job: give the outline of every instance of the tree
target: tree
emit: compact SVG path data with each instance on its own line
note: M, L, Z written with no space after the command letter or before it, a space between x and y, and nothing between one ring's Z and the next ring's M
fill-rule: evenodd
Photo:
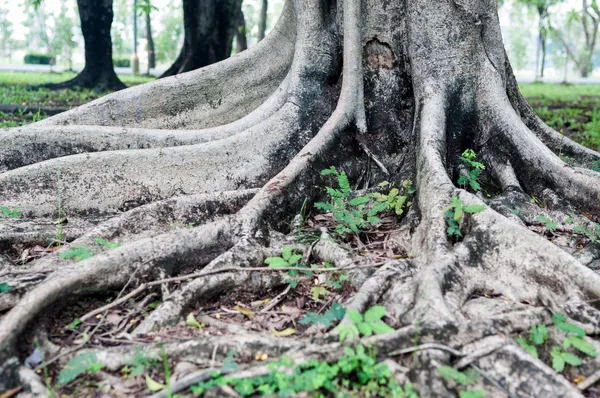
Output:
M268 0L262 0L262 4L260 12L259 26L258 37L258 41L260 41L264 39L267 27L268 5Z
M233 39L239 27L239 15L242 0L211 0L207 1L197 0L183 0L184 28L184 44L179 56L173 64L161 77L165 77L197 69L225 59L231 55Z
M579 145L544 125L521 95L503 47L495 1L412 0L408 1L352 0L336 1L288 1L279 22L263 41L239 55L197 71L124 90L25 128L7 131L0 143L0 201L16 219L0 218L2 249L9 252L11 243L35 245L57 227L51 220L69 215L62 232L71 245L27 264L27 278L19 278L21 270L7 267L2 307L11 310L0 319L0 390L18 385L16 351L32 348L24 332L49 328L46 319L82 294L110 290L129 292L113 306L146 296L148 288L168 287L166 279L147 284L164 274L177 278L169 297L137 325L132 335L141 335L176 323L217 296L242 290L262 299L267 291L281 292L287 284L277 270L260 268L266 256L281 253L284 242L294 241L306 264L327 262L344 269L356 291L344 300L345 307L362 312L375 303L384 305L395 332L363 340L381 359L415 353L394 370L411 379L422 398L456 396L441 379L438 368L452 358L471 364L515 396L580 396L578 389L515 344L512 337L542 323L552 324L550 312L564 312L591 331L597 330L598 311L589 302L600 297L600 275L585 266L598 256L592 249L572 254L528 227L550 217L565 223L577 223L593 237L593 220L600 214L600 174L590 169L600 164L600 154ZM308 241L295 241L314 202L326 198L327 192L344 199L356 186L361 196L384 180L417 190L397 222L383 249L373 255L365 234L337 234L324 223L314 227ZM206 333L196 341L170 342L167 334L161 334L162 351L152 342L145 348L175 362L185 356L223 359L228 351L235 348L243 358L254 358L258 351L271 358L286 353L296 366L312 358L331 361L345 353L334 333L303 339L248 335L223 336ZM132 358L135 348L128 344L96 358L115 370ZM319 171L333 166L348 173L339 190L325 190ZM72 265L64 253L83 244L96 255ZM476 192L477 185L457 182L480 177L486 193ZM110 250L98 242L99 238L123 244ZM95 350L102 351L100 340L90 337ZM140 341L154 341L152 334Z
M61 89L75 86L94 89L99 91L123 89L125 86L119 79L114 71L112 53L111 25L113 20L112 0L78 0L77 3L85 46L85 67L76 77L63 83L44 85L52 89Z
M66 0L62 0L59 15L56 17L55 22L54 33L52 37L52 46L56 54L63 56L68 63L69 67L69 70L73 70L73 62L72 64L73 51L76 46L75 38L73 32L75 25L72 19L68 14L68 8Z
M6 56L12 59L12 51L16 48L15 43L15 39L11 36L13 36L14 30L13 24L8 18L8 14L9 10L6 0L0 3L0 52L2 56Z
M564 0L519 0L517 1L535 9L538 13L538 44L536 50L536 77L544 78L544 73L546 58L546 48L549 29L549 9L550 7L563 1Z
M152 10L158 10L158 8L152 5L150 0L143 0L137 7L140 13L140 16L145 16L146 28L147 49L148 59L148 75L150 75L150 70L156 67L156 63L155 48L152 34L151 21L151 14Z
M173 3L169 3L162 11L157 27L161 29L157 32L155 44L156 44L156 54L158 62L173 62L177 57L179 48L181 44L183 32L183 20L181 7L176 7Z

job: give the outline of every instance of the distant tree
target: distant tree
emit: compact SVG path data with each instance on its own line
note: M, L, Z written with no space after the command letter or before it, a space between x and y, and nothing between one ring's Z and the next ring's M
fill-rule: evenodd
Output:
M156 33L155 46L156 58L158 62L173 62L177 56L183 33L183 26L182 9L171 2L166 7L162 8L158 26L162 29Z
M114 53L116 58L129 58L132 51L132 20L131 15L130 0L114 0L113 10L114 8L114 20L111 29L111 33Z
M145 18L146 28L147 51L148 63L148 76L150 73L150 69L155 68L156 64L155 48L152 33L151 17L151 13L154 9L157 12L158 8L152 5L150 0L142 0L140 4L136 7L138 11L140 16Z
M536 77L544 78L544 73L546 57L546 48L549 29L549 9L550 7L563 1L564 0L517 0L518 3L521 3L533 8L537 11L539 19L538 20L538 42L536 50Z
M52 40L52 46L56 55L61 55L67 61L70 70L73 70L73 65L72 61L73 55L73 51L77 45L74 33L75 24L72 18L68 14L69 8L66 0L61 0L61 7L58 15L55 19L54 24L55 25Z
M183 0L184 32L184 44L179 56L173 64L161 77L169 76L197 69L225 59L231 55L233 39L238 29L239 13L241 8L242 0Z
M262 4L260 13L259 26L258 37L258 41L260 41L264 39L266 32L267 27L268 5L268 0L262 0Z
M522 33L522 29L527 23L526 19L528 13L524 12L522 4L516 4L511 8L510 15L511 21L515 23L510 26L507 33L509 42L507 50L508 50L512 64L517 71L523 69L528 63L528 52L529 48L528 37Z
M236 33L236 53L240 53L248 48L247 38L247 34L246 21L244 13L240 6L238 20L238 25Z
M12 52L14 48L15 41L13 38L14 29L13 31L13 24L8 18L8 3L4 0L0 4L0 53L4 56L8 56L10 60L12 57Z

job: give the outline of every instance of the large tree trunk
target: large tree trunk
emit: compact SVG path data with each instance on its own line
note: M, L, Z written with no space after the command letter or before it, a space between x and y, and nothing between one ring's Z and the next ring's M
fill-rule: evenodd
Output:
M236 34L236 54L246 50L248 47L247 42L246 27L246 23L244 14L241 8L240 8L238 24L238 28Z
M293 243L306 264L329 263L348 276L351 285L340 294L345 308L362 312L377 304L385 306L394 332L361 339L400 379L411 380L421 397L456 397L457 387L440 377L440 365L471 366L486 376L475 383L493 396L546 397L582 397L577 387L549 367L551 345L560 345L564 336L552 326L551 312L562 312L592 335L600 332L599 311L588 303L600 297L600 276L590 268L600 256L596 246L572 227L579 225L591 232L600 214L600 173L590 170L600 164L600 155L575 143L543 124L521 95L503 47L495 0L403 0L288 1L276 28L261 43L233 58L200 70L125 90L33 125L0 133L0 203L23 214L13 219L0 218L0 248L7 254L42 243L56 228L57 192L70 221L62 229L70 244L21 268L9 264L2 272L10 291L0 296L0 308L10 311L0 319L0 389L34 382L20 371L17 347L32 352L31 334L48 328L52 315L64 310L65 300L94 291L123 289L125 295L102 309L74 315L89 323L111 311L127 311L132 300L159 286L172 291L157 309L131 320L127 335L151 343L160 335L162 348L147 342L146 352L164 352L171 361L207 358L208 363L222 362L229 351L235 348L242 358L255 358L259 351L271 358L287 354L295 367L312 359L334 361L345 353L336 331L313 336L319 327L296 331L305 338L262 337L240 325L207 324L200 337L176 341L177 328L161 332L220 295L244 291L254 300L281 293L272 306L288 294L286 275L262 265L266 256L281 255L284 243ZM366 195L385 179L400 188L413 180L416 191L399 216L393 211L385 213L386 225L371 217L375 231L336 234L336 222L347 222L349 215L311 216L310 203L328 198L319 171L333 165L346 171L354 195ZM93 335L96 359L113 372L123 367L136 354L132 345L106 349ZM513 341L539 324L547 324L551 334L537 360ZM471 148L485 167L480 176L483 189L461 183L471 172L460 155ZM565 247L538 220L552 219L584 249ZM96 255L73 265L63 254L82 244ZM575 375L590 376L597 368L597 360L587 357ZM97 238L123 243L109 251ZM340 324L351 326L356 316L347 316ZM172 393L187 385L178 382ZM586 339L598 349L598 341Z
M173 64L161 77L165 77L194 70L223 60L229 57L232 51L232 44L238 28L241 0L183 0L184 28L184 44L179 56Z
M76 77L69 81L62 83L45 85L52 89L61 89L75 86L93 89L100 91L124 89L125 85L120 81L114 70L112 54L111 26L113 18L112 0L77 0L78 7L85 47L85 67Z

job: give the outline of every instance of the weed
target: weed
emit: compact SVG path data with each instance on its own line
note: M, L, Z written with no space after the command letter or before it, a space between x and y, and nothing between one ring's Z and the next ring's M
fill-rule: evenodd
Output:
M0 206L0 216L8 218L18 218L22 216L22 213L16 208L11 208L4 206Z
M382 204L376 205L371 209L367 209L367 205L371 202L370 196L361 196L350 199L351 190L349 181L347 175L343 170L338 172L334 166L329 167L331 168L322 171L320 175L327 176L332 175L336 177L339 189L327 186L326 190L330 197L330 202L318 202L314 204L315 208L332 213L337 222L336 231L340 235L352 232L356 234L369 225L374 225L378 224L380 220L376 215L388 208Z
M361 335L366 337L373 335L374 333L379 334L389 333L394 331L394 329L387 325L382 319L386 314L386 309L382 306L375 306L370 308L362 315L359 311L352 309L347 310L346 313L350 322L347 324L339 325L336 329L339 334L340 341L344 341L347 339L351 341Z
M110 242L105 240L101 238L96 238L95 241L96 243L105 247L109 249L117 248L123 245L121 244L123 243Z
M469 389L468 386L474 384L479 378L477 374L471 371L463 372L459 371L452 367L443 365L438 369L439 375L446 380L454 383L459 386L459 398L483 398L485 394L485 390L481 389Z
M128 375L132 377L140 376L149 370L157 368L160 366L160 360L156 358L152 357L146 356L143 351L140 347L136 347L133 358L125 363L127 365L121 369L121 372Z
M399 216L403 214L406 207L410 207L412 203L408 201L409 195L413 194L415 190L412 185L413 184L411 180L406 180L402 182L401 189L394 188L392 183L385 181L379 184L378 185L380 189L385 188L391 188L387 194L383 194L378 192L370 194L376 200L376 204L372 207L382 207L381 211L393 211Z
M466 189L467 185L474 191L478 191L482 188L478 180L482 172L485 168L484 164L477 161L477 156L475 152L471 149L466 149L463 153L459 158L460 162L464 164L467 168L467 173L459 177L458 184Z
M556 231L557 227L557 222L545 216L541 215L537 217L537 220L545 224L545 227L548 232L553 233Z
M298 263L303 257L303 255L295 253L289 245L285 245L282 250L282 257L270 257L266 258L264 262L271 268L285 268L296 267L300 269L309 269L304 265ZM297 283L293 278L297 276L299 271L293 270L288 270L288 274L292 278L285 280L292 288L296 288Z
M199 322L195 317L193 313L189 313L186 319L186 324L191 327L194 328L201 330L203 329L205 325L204 324Z
M212 379L191 387L192 394L200 395L216 386L228 385L233 387L240 396L249 396L257 394L270 396L275 395L283 397L299 396L303 393L311 393L316 396L332 395L337 396L377 396L419 398L417 394L409 383L402 386L398 385L387 366L382 363L377 363L374 353L368 353L364 346L360 345L354 349L349 347L345 347L345 354L336 362L331 364L310 359L306 364L296 367L291 359L285 356L279 361L268 365L272 372L264 376L243 379L224 376L219 372L215 372Z
M334 301L329 309L322 315L315 312L310 312L305 315L298 323L305 324L322 324L327 330L331 325L332 323L338 321L342 320L346 312L344 308L338 302Z
M59 373L58 378L58 383L61 385L66 385L68 384L84 373L93 374L104 368L105 366L97 360L95 352L87 352L78 355L71 359Z
M580 366L582 362L581 358L577 355L567 351L572 347L584 354L591 357L596 357L598 354L594 346L584 339L586 334L584 330L577 325L567 322L567 318L562 314L554 313L552 318L554 326L568 335L563 339L561 346L553 346L550 352L550 356L552 360L552 366L555 371L561 373L564 369L566 364L573 366ZM530 331L529 339L521 337L514 340L531 355L538 359L538 347L543 347L548 339L548 330L544 324L533 325Z
M463 220L464 214L472 214L480 212L485 209L485 205L467 205L456 196L454 196L449 206L443 211L448 225L447 233L449 237L462 237L461 226Z
M68 250L59 254L60 259L72 259L77 262L87 259L93 256L94 254L87 245L75 245L71 246Z

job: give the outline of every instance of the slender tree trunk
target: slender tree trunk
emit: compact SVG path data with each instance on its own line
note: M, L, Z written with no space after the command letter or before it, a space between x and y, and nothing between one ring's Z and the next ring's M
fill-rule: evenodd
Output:
M239 16L242 0L183 0L184 26L184 45L176 61L161 77L169 76L197 69L225 59L231 55L233 39L236 35L239 25Z
M236 54L246 50L248 48L247 44L246 25L245 17L243 12L240 7L239 19L239 23L238 28L236 32Z
M542 78L543 80L545 68L546 54L546 49L547 39L545 35L541 35L540 39L541 41L541 57L540 74L540 78Z
M150 11L145 14L146 20L146 37L147 41L148 63L148 74L150 74L150 70L156 67L156 59L155 48L152 34L151 21L151 16Z
M260 17L258 27L259 28L258 35L258 41L260 41L264 39L266 32L267 27L268 5L268 0L262 0L262 4L260 12Z
M77 2L85 46L85 68L73 79L63 83L45 85L50 88L58 89L76 86L94 89L100 91L124 89L125 85L120 81L114 70L112 54L111 26L113 19L112 0L78 0Z

